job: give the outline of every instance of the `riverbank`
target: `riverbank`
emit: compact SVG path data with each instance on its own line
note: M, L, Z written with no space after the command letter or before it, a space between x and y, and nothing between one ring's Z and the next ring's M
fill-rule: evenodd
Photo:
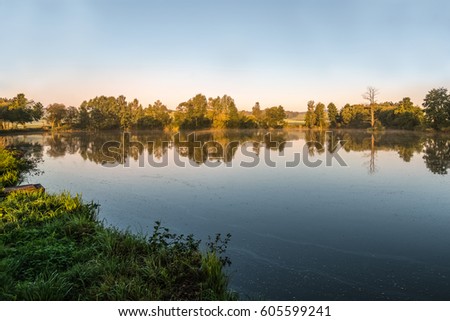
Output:
M427 127L411 129L404 129L385 127L378 129L355 127L325 127L321 129L318 127L308 128L304 126L287 126L283 128L272 129L262 128L255 129L247 128L232 128L222 129L212 128L176 130L172 129L131 129L127 131L134 133L139 132L163 132L171 134L175 134L181 132L194 132L198 133L211 132L229 132L238 131L242 132L263 131L267 132L272 131L343 131L356 131L374 133L392 132L407 133L445 134L450 134L450 127L442 128L441 130L437 130ZM4 130L0 129L0 136L39 134L47 133L51 134L55 133L59 134L68 133L91 133L114 132L124 132L123 130L119 129L96 130L80 129L66 129L62 128L56 129L52 129L45 127L35 127L33 128L24 128Z
M98 205L83 202L79 195L73 196L67 193L54 195L39 191L29 191L0 196L0 300L228 300L236 298L227 288L228 279L224 271L227 259L220 256L227 241L220 238L209 244L206 253L200 249L200 242L191 236L174 235L156 221L153 231L149 236L137 235L107 227L97 219ZM2 188L18 184L27 162L12 152L0 147L0 180Z

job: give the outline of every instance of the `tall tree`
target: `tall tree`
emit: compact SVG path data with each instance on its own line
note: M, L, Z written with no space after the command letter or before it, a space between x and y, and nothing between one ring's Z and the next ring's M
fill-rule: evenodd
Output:
M325 106L323 103L319 102L316 106L314 112L316 121L315 125L321 128L322 130L326 125L326 119Z
M197 94L197 95L189 100L189 103L192 104L192 115L195 121L195 126L196 128L201 127L201 123L204 118L206 118L207 106L207 100L205 96L201 94Z
M80 114L77 108L72 106L71 106L66 109L66 111L65 116L63 120L63 122L67 125L72 128L76 127L79 123L79 118Z
M211 98L213 97L208 98L207 111L207 116L211 121L212 125L217 124L219 118L221 113L221 100L219 96L215 97L217 98Z
M425 107L426 119L431 127L438 130L448 126L450 126L450 96L446 88L437 88L429 91L424 100L423 106Z
M90 126L90 116L88 111L85 105L83 104L87 102L83 102L80 107L79 110L79 118L77 126L78 127L81 129L88 129Z
M92 129L117 129L121 127L121 107L118 103L117 99L114 97L99 96L82 103L89 113L89 124Z
M128 130L131 128L133 121L133 110L137 110L139 107L139 101L136 99L129 103L127 103L126 98L122 95L118 97L117 96L116 102L117 100L117 108L119 111L120 124L120 128L123 130Z
M206 97L201 94L197 94L196 96L190 99L186 102L183 102L179 104L175 113L175 119L176 123L181 127L179 128L190 129L204 128L209 126L210 122L206 115L208 103Z
M41 118L43 114L43 107L41 103L36 103L32 100L28 100L22 92L15 97L8 101L3 101L1 105L2 113L1 117L2 121L6 121L16 125L19 124L25 125L25 123L31 122L37 120Z
M256 102L254 106L252 108L252 114L255 120L259 127L260 126L261 126L263 122L263 118L264 116L260 106L259 102Z
M152 108L152 112L155 118L159 121L160 121L163 126L164 127L170 124L171 120L171 118L167 106L163 104L160 100L158 100L153 104Z
M383 126L396 128L403 129L413 129L422 126L424 118L424 114L423 110L419 107L414 105L408 96L406 97L392 107L388 107L383 109L379 111L379 119L382 118L381 122Z
M171 118L168 110L166 106L158 99L153 105L149 104L148 109L147 107L144 111L145 116L141 118L139 122L140 127L152 128L157 129L162 129L171 123Z
M367 87L367 91L362 95L364 99L369 101L370 112L371 120L371 127L374 128L375 126L375 116L376 98L379 94L379 90L373 87L369 87L371 86Z
M38 102L33 104L31 112L32 118L34 121L38 121L39 120L43 117L44 113L44 108L42 104L43 103Z
M352 120L353 116L351 105L347 103L341 110L340 113L340 117L342 122L345 126L349 125Z
M307 111L305 117L305 123L306 127L311 128L315 127L316 121L315 106L315 102L312 100L307 102Z
M50 122L52 129L60 127L64 118L66 117L67 110L65 105L64 104L56 103L55 103L48 105L45 112L47 121Z
M214 128L230 128L237 127L239 119L238 111L233 98L227 95L225 95L219 99L212 100L214 105L217 109L215 113L215 117L212 124Z
M285 121L286 115L283 107L281 105L277 107L266 108L264 113L265 115L265 122L267 127L272 128L283 128L285 124Z
M6 127L6 123L8 120L8 111L9 101L5 98L0 98L0 129L5 129Z
M327 109L328 115L328 119L330 123L330 126L334 128L337 127L338 113L338 111L336 105L332 102L328 104Z

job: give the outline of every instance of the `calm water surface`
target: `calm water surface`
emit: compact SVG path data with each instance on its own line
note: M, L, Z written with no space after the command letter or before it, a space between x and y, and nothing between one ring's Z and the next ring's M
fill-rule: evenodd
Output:
M225 149L224 154L207 157L191 144L185 143L187 135L180 135L181 144L168 134L156 133L131 134L130 140L143 142L154 141L154 145L133 147L101 149L106 141L123 141L121 133L101 133L93 134L71 133L2 137L6 142L15 144L32 143L36 155L44 160L39 166L44 174L26 178L29 183L41 183L50 192L81 192L84 200L101 203L100 216L109 225L144 233L150 232L155 221L160 220L175 233L192 234L204 240L209 235L232 233L232 239L227 252L233 263L229 269L232 288L240 293L242 299L301 300L450 299L450 178L447 172L450 168L450 141L446 136L428 136L415 133L386 133L373 135L363 132L341 132L327 133L291 131L273 132L270 140L264 131L235 132L198 132L196 138L203 143L214 140ZM155 161L168 160L168 166L156 167L148 164L149 157ZM287 168L286 163L294 159L294 153L300 153L301 163ZM224 148L232 141L239 141L238 149ZM259 160L258 166L242 167L239 162L247 164ZM318 161L324 161L320 166L312 167L306 165ZM175 160L186 162L185 168L176 165ZM273 167L265 160L269 157L277 165ZM340 156L347 166L341 166L337 161ZM331 159L331 167L325 164L327 156ZM160 141L172 141L164 145Z

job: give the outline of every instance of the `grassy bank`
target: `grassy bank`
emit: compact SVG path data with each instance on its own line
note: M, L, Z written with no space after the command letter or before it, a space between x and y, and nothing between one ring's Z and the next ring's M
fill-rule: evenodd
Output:
M106 227L96 219L97 205L83 203L80 197L67 194L52 195L44 192L32 192L12 193L0 199L0 300L229 300L235 298L227 289L228 281L223 269L228 260L220 257L224 246L220 237L210 243L206 252L200 251L200 242L191 236L173 235L157 222L150 236L141 236ZM4 164L8 164L8 170L3 167L1 176L7 175L10 179L2 178L2 182L8 182L4 186L15 184L19 180L11 179L16 174L20 176L21 171L13 159L23 162L8 151L3 148L0 152Z

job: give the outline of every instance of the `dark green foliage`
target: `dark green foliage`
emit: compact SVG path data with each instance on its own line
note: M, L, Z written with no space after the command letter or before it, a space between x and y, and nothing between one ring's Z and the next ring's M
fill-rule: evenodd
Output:
M379 105L377 109L376 114L377 119L381 122L382 126L389 128L404 129L411 130L419 128L423 125L423 121L424 117L422 109L420 107L414 106L409 97L404 97L401 102L395 103L386 103Z
M334 128L338 126L337 125L339 120L339 114L337 108L335 104L331 102L331 103L328 104L327 109L328 114L328 118L330 125L330 127Z
M175 121L180 129L197 129L208 128L211 124L211 120L206 117L207 109L207 100L205 96L201 94L197 94L196 96L190 99L186 102L183 102L179 104L175 113Z
M340 112L340 118L342 122L342 127L355 128L367 128L371 126L370 121L370 110L362 105L352 105L346 104Z
M148 115L143 115L145 116L140 117L137 121L136 127L139 129L162 129L164 128L164 124L159 120L153 117Z
M260 106L259 102L256 102L254 106L252 108L252 115L258 127L262 127L263 125L263 116L264 116Z
M429 125L434 129L440 130L446 127L450 126L450 95L445 88L440 88L436 89L432 89L426 96L424 100L423 106L425 107L426 119Z
M427 167L432 173L442 175L447 175L450 168L450 140L446 137L438 137L428 138L424 145L424 154L423 158Z
M146 110L142 110L142 116L138 115L137 118L137 127L140 129L162 129L168 126L171 122L171 118L169 112L167 108L161 101L157 100L153 105L150 104Z
M65 105L63 104L55 103L48 106L45 111L46 116L46 120L50 123L52 128L59 127L61 126L62 122L66 117L67 115L67 110ZM73 115L70 116L73 117Z
M326 126L326 117L325 106L324 104L319 102L316 106L314 111L315 115L315 126L316 126L322 129L323 128Z
M283 128L285 124L285 120L286 116L283 106L280 106L276 107L266 108L264 112L264 120L265 126L263 127L272 128Z
M255 129L259 127L260 125L252 115L248 116L243 112L240 112L239 114L239 118L237 127L239 128L246 129Z
M306 127L311 129L312 128L316 125L315 102L311 100L312 101L308 101L307 106L307 111L305 117L305 125Z
M227 95L222 96L224 97L209 98L208 102L207 113L207 117L211 120L211 124L213 128L221 129L230 128L234 128L238 127L239 123L239 117L237 108L235 104L234 99Z
M22 93L11 99L0 99L0 129L5 129L8 127L8 123L17 126L19 124L23 125L41 119L43 115L43 105L39 102L36 103L32 100L28 100Z
M26 171L32 170L35 166L35 160L24 156L22 152L18 150L9 150L1 146L0 147L0 195L3 188L13 186L19 183L22 178L22 174Z

